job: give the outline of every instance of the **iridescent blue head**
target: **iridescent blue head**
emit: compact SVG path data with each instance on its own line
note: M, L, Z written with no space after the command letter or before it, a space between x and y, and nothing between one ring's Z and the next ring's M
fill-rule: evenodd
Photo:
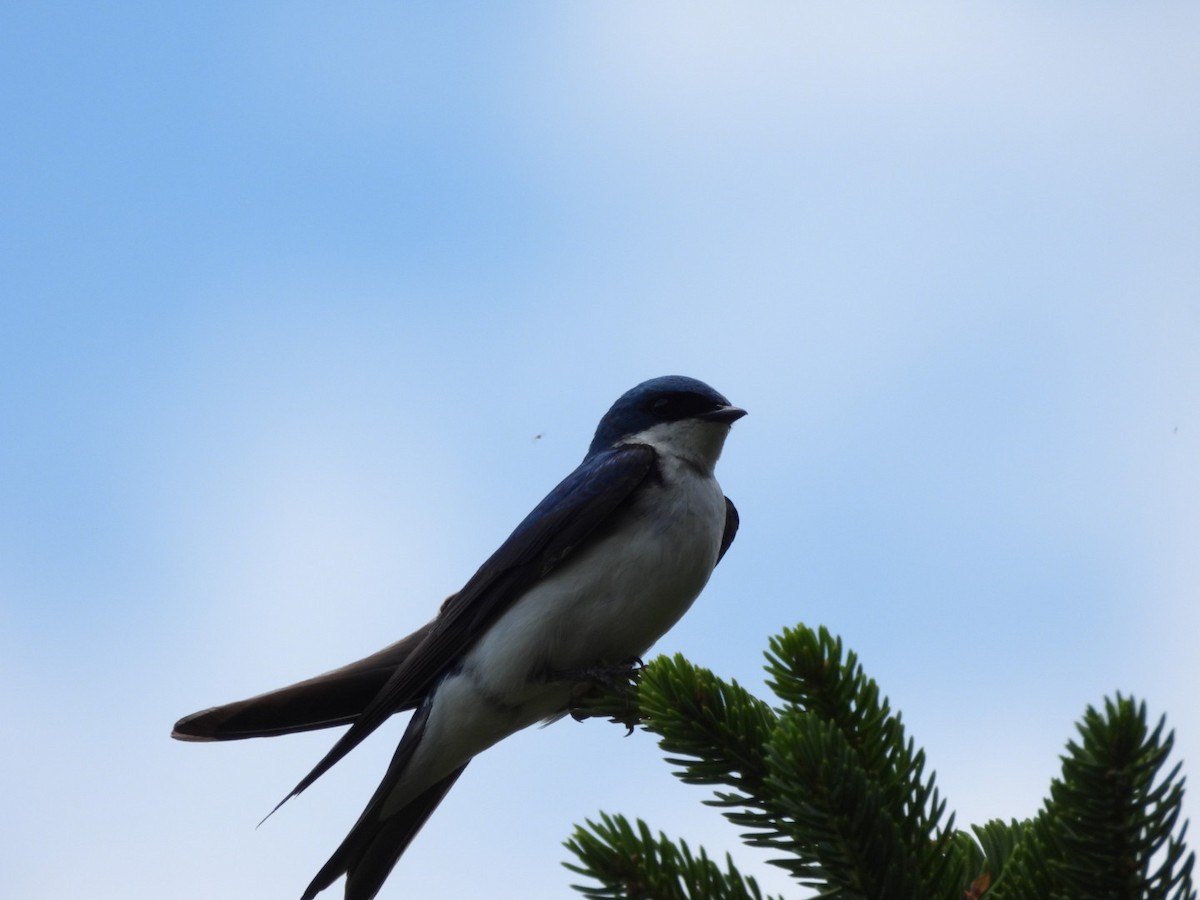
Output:
M600 421L588 451L590 455L611 447L628 438L645 433L654 427L679 422L710 423L727 431L730 424L745 415L746 411L730 404L724 396L703 382L686 376L663 376L646 381L629 390L618 399Z

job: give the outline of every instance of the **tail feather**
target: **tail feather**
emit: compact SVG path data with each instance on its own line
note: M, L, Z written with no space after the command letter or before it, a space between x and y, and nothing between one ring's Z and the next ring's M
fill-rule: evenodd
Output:
M407 847L465 768L466 763L426 788L399 810L385 817L382 812L397 789L421 742L433 707L433 700L430 696L414 713L380 783L353 828L311 882L301 900L311 900L345 873L347 877L345 900L371 900Z
M249 698L200 711L184 717L175 724L171 737L184 741L220 741L272 736L318 729L353 722L387 682L396 669L425 637L431 627L430 623L412 634L361 660L292 685ZM415 696L395 710L413 708L420 698Z
M410 843L466 767L466 763L427 789L401 810L384 820L377 817L387 793L380 791L374 798L349 834L314 878L302 896L302 900L314 900L317 894L329 887L342 875L346 874L345 900L372 900Z

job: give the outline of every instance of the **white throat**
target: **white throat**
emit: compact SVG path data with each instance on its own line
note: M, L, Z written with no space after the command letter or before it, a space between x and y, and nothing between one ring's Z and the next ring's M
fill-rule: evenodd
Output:
M710 422L692 418L672 422L658 423L621 441L621 444L637 443L651 446L663 456L672 457L689 464L705 475L711 476L730 430L730 424Z

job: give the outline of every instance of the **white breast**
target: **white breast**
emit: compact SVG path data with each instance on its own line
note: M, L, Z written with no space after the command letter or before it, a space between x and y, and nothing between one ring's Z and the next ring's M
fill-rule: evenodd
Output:
M464 659L495 694L518 702L527 696L530 673L550 673L623 662L642 655L685 613L708 580L717 561L727 511L719 484L694 460L663 452L658 463L662 481L643 486L636 503L622 514L611 535L583 549L525 595L497 620Z

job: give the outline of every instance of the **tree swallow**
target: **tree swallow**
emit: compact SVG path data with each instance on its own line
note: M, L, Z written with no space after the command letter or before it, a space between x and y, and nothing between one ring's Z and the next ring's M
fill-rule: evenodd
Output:
M680 375L647 380L621 396L601 419L584 460L525 519L459 591L444 602L434 619L416 632L362 660L282 689L189 715L175 724L172 737L189 742L263 737L346 724L350 727L281 803L303 791L395 712L415 710L381 783L350 832L305 890L302 900L310 900L345 874L345 900L372 899L410 842L474 756L509 735L539 721L552 721L569 711L578 688L604 671L626 671L686 612L733 541L738 527L738 513L716 482L713 471L733 422L746 414L706 384Z

